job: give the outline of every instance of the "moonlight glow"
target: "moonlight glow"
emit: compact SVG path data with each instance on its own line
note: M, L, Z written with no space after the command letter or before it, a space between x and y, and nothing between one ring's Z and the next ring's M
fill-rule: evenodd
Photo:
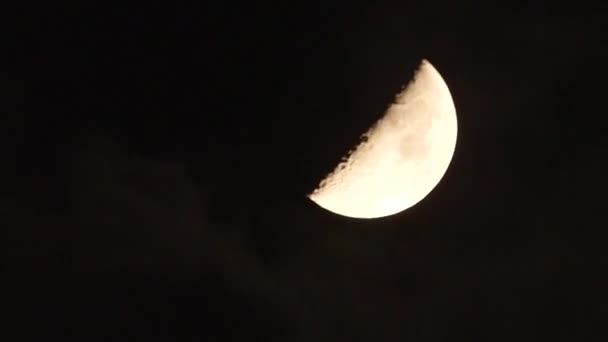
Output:
M418 203L432 191L444 175L451 161L455 149L457 134L457 123L455 107L448 87L436 69L428 61L423 60L412 81L405 90L399 93L383 117L371 127L365 135L366 139L357 146L344 162L325 178L309 197L313 201L325 209L344 216L359 218L374 218L392 215L402 211Z

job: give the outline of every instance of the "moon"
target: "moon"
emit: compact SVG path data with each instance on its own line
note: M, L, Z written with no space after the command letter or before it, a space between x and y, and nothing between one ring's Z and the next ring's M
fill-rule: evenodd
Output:
M339 215L356 218L379 218L399 213L413 206L422 200L433 190L443 177L447 170L454 153L457 139L457 123L456 110L448 87L438 71L426 60L422 60L411 82L396 97L383 116L362 136L362 140L333 171L324 178L308 198L323 208Z

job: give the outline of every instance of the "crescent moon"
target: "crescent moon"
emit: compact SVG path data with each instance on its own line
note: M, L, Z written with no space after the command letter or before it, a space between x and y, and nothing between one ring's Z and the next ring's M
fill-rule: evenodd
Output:
M408 209L422 200L433 190L443 177L447 170L454 153L457 139L457 123L456 110L449 89L440 74L427 60L423 60L414 75L413 79L405 89L398 94L381 119L374 124L363 136L362 141L331 173L324 178L308 198L323 208L339 215L356 218L376 218L392 215Z

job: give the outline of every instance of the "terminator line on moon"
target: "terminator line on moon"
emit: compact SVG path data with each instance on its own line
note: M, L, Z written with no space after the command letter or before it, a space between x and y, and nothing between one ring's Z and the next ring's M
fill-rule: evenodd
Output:
M356 218L376 218L392 215L408 209L422 200L435 188L446 172L453 156L457 138L457 124L456 111L449 89L439 73L427 60L423 60L410 83L395 99L382 118L373 125L364 135L364 139L337 168L323 179L317 189L307 196L318 205L336 214Z

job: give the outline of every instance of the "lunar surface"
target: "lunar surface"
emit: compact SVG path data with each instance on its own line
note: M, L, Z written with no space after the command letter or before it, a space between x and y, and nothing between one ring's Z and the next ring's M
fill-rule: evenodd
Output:
M453 156L457 138L457 124L456 111L449 89L439 73L427 60L423 60L409 85L399 93L382 118L373 125L363 136L361 143L328 175L321 181L319 185L308 197L322 208L343 216L358 218L376 218L396 214L413 206L425 198L438 184L446 172Z

